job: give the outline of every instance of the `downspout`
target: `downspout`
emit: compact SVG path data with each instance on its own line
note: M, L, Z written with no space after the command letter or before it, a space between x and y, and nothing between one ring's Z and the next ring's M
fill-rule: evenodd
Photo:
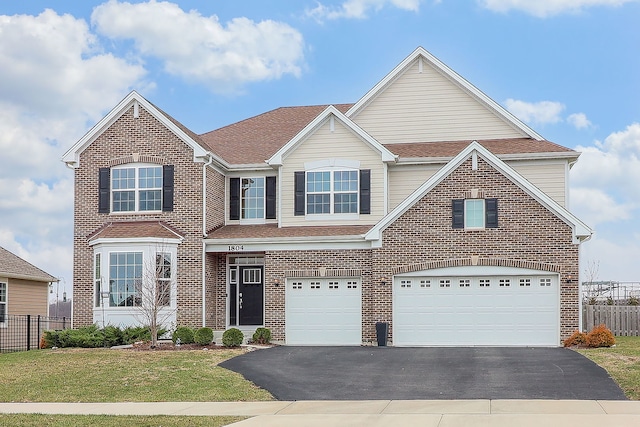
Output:
M206 256L204 236L206 238L206 229L207 223L206 219L207 211L207 179L206 168L213 163L213 158L210 153L208 156L209 160L203 165L202 182L203 182L202 189L202 246L201 274L202 280L202 327L206 327L206 270L205 266Z

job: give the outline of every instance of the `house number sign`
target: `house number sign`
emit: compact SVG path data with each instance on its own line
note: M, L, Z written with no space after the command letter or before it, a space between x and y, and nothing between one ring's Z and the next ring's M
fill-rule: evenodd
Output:
M229 245L228 247L228 251L231 252L243 251L244 250L244 246L242 245Z

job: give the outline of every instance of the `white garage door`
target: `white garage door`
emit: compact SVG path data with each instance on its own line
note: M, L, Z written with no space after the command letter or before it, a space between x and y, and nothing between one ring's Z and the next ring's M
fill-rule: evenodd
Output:
M288 279L286 287L286 315L285 324L286 344L291 345L360 345L362 341L361 334L361 283L359 279L334 278L336 279Z
M559 299L558 276L543 271L489 267L458 267L455 268L431 270L412 275L394 277L393 326L393 344L400 346L546 346L559 346Z

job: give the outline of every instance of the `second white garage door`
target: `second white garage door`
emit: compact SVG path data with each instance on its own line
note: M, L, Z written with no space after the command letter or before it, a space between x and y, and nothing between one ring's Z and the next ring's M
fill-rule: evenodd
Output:
M446 269L431 270L394 278L393 325L393 344L400 346L559 346L559 301L558 276L547 272L521 269L490 267L457 267Z
M362 341L361 329L361 280L354 278L333 278L331 279L288 279L286 286L285 304L286 308L285 331L287 345L361 345Z

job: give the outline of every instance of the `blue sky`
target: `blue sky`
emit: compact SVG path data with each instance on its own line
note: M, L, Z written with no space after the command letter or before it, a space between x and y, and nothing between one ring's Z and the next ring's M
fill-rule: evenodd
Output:
M454 0L230 1L34 1L24 2L0 1L0 144L0 244L60 278L68 291L72 281L72 235L73 173L60 161L61 155L133 88L198 134L282 106L355 102L418 46L423 47L551 141L584 152L571 173L571 210L597 231L593 238L582 246L582 274L589 265L598 265L598 280L640 281L640 90L640 2L636 0Z

